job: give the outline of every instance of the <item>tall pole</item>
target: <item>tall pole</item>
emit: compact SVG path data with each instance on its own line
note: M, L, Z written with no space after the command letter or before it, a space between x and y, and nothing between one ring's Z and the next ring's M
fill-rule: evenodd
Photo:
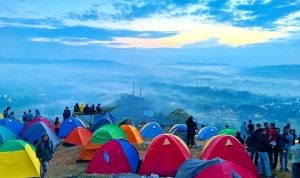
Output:
M140 84L140 99L141 97L142 93L142 89Z
M133 79L133 97L135 94L135 81Z

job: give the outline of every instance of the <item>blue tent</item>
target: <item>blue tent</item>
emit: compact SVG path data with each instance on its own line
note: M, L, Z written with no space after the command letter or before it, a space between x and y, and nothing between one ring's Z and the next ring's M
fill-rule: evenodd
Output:
M187 131L187 127L186 124L178 124L174 125L170 130L170 133L177 135L175 134L181 132L186 132Z
M211 138L219 133L219 131L216 127L212 126L205 126L207 127L203 127L199 132L196 138L200 140L207 140Z
M8 118L3 118L5 119L0 119L0 125L4 126L8 128L13 131L16 135L19 135L23 129L24 127L24 125L17 120L16 119Z
M187 128L186 124L178 124L174 125L170 130L170 134L171 133L178 136L184 141L186 141L187 133Z
M140 132L141 132L142 137L145 138L153 138L163 133L164 133L164 132L158 123L152 122L151 122L147 124L143 126L143 127Z
M247 170L240 166L234 163L221 159L217 157L211 160L189 159L184 162L180 167L177 172L175 176L175 178L179 178L186 177L184 178L203 177L212 177L225 178L229 177L236 178L240 178L245 177L250 178L254 178L258 177L254 175L251 171Z
M22 139L26 139L27 142L33 144L35 140L41 141L41 140L43 133L47 133L49 137L50 140L52 141L54 149L61 143L61 142L57 135L44 123L39 121L33 124L26 129L25 130L22 135Z
M73 129L83 127L84 129L84 124L79 120L77 118L71 117L63 121L60 127L59 133L59 137L64 138L68 136L68 135Z
M103 112L105 113L98 114L93 116L93 122L94 124L98 122L100 120L105 119L109 120L113 123L115 123L119 120L118 119L114 117L111 113L107 112Z
M3 126L0 126L0 144L2 144L8 140L12 140L17 139L17 135L12 131L8 128Z
M97 122L95 123L94 124L91 128L90 130L93 132L95 131L102 126L108 124L114 124L111 120L110 118L104 118L97 120Z

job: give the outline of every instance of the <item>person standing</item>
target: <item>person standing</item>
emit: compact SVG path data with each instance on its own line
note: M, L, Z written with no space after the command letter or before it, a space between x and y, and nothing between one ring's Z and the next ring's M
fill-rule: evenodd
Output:
M243 140L247 140L248 135L248 131L247 124L245 121L241 124L240 131L241 135L243 139Z
M9 118L9 113L10 107L7 107L3 112L4 119L5 118Z
M27 122L29 122L33 120L33 116L30 109L29 109L27 114L26 117Z
M247 128L248 126L249 135L251 135L254 131L254 124L252 124L252 120L250 118Z
M37 119L35 118L40 118L41 117L40 112L38 109L35 109L35 114L34 118Z
M71 115L71 112L67 106L63 113L63 118L64 120L68 119Z
M295 141L295 146L293 146L290 148L290 152L292 156L292 161L291 159L292 167L292 178L300 178L300 145L299 140L300 142L300 137L298 137Z
M25 112L24 111L22 117L24 126L27 126L27 113Z
M275 142L276 144L273 149L273 155L274 157L272 167L274 169L276 169L278 161L278 158L280 150L281 137L280 132L280 128L276 127L278 128L275 128Z
M97 114L101 114L102 110L101 104L99 102L96 108L96 112Z
M57 136L59 134L60 124L59 117L56 117L55 120L55 124L54 122L55 128L55 132Z
M256 131L258 132L257 139L257 149L259 156L258 169L260 174L262 174L262 171L263 163L265 168L266 173L266 177L271 177L270 161L268 156L269 142L269 141L266 134L266 129L262 128L261 128Z
M42 139L37 146L36 151L36 155L39 160L40 160L41 164L41 178L45 178L47 177L47 173L49 165L49 161L53 158L54 154L53 145L52 141L50 140L48 135L45 132L42 136Z
M281 142L280 159L280 163L281 169L280 167L280 172L284 171L288 172L288 149L292 146L292 142L293 138L292 135L288 132L290 132L290 128L286 126L284 128L284 132L281 136Z
M197 130L197 125L195 121L193 120L193 116L189 116L186 122L187 128L187 146L192 147L194 145L195 145L194 139L196 130Z

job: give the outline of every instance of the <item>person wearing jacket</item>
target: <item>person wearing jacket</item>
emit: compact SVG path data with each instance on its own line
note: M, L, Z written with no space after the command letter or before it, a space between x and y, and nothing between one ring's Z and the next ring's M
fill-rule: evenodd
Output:
M290 130L289 128L285 126L284 128L284 132L281 136L281 141L280 158L280 163L281 169L280 167L280 172L284 171L288 172L288 150L292 145L293 137L290 133L289 134Z
M261 128L257 130L258 134L256 138L257 145L257 149L259 156L258 169L260 174L262 174L262 171L263 163L265 168L266 173L266 177L272 177L271 173L270 164L268 153L269 147L269 141L266 134L266 130L265 128Z
M51 160L54 155L53 144L51 140L50 140L48 135L46 134L48 133L44 133L42 136L42 139L37 146L36 151L36 155L39 160L40 160L41 164L41 169L42 173L41 174L41 178L45 178L47 177L47 173L49 165L49 161Z
M300 145L299 140L300 142L300 137L298 137L295 141L295 146L293 146L290 148L290 152L292 156L292 161L291 159L292 167L292 178L299 178L300 176Z
M197 128L198 130L196 122L193 120L193 116L189 116L186 122L187 128L187 146L191 146L191 148L194 144L195 145L194 139Z
M281 138L280 132L280 128L276 127L275 130L275 142L276 144L273 149L273 156L274 156L272 168L275 169L276 169L278 161L278 158L280 150Z

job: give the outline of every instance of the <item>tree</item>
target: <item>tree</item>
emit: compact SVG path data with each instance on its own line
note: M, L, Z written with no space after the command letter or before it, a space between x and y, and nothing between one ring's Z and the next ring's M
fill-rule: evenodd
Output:
M169 113L166 118L172 123L178 124L181 123L185 123L185 122L189 116L189 114L181 108L176 108L176 109Z

